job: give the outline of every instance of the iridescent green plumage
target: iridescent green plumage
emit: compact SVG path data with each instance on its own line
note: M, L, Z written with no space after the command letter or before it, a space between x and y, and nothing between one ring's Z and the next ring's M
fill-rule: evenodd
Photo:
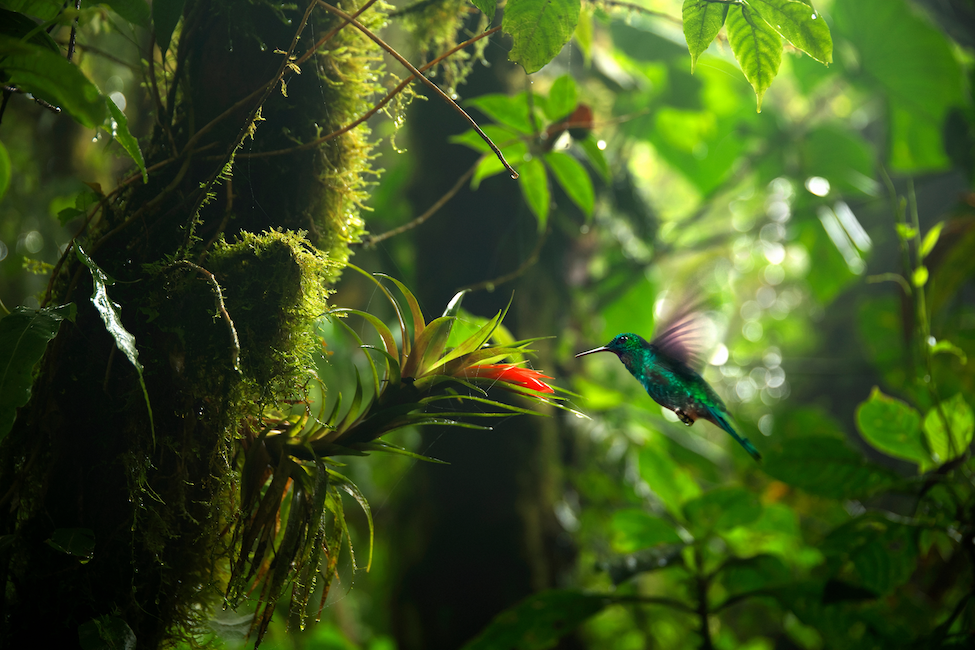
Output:
M692 330L692 319L686 317L650 342L633 333L618 334L608 345L579 353L576 357L598 352L611 352L617 355L626 368L644 387L649 395L660 405L675 412L680 420L689 426L697 419L708 420L731 435L754 459L759 460L762 456L749 440L739 435L730 424L730 416L722 400L705 380L690 365L693 352L687 344L687 333Z

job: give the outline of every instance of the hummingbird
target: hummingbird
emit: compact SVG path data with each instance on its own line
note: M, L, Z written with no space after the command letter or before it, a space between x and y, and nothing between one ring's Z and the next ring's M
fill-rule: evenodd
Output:
M697 318L686 312L649 342L635 333L622 333L614 337L608 344L576 354L576 358L599 352L611 352L617 355L626 368L643 386L651 398L663 407L673 411L684 425L691 426L698 418L709 421L728 433L756 460L761 460L761 454L748 439L738 434L730 423L730 415L723 402L714 390L693 367L699 365L699 357L694 345Z

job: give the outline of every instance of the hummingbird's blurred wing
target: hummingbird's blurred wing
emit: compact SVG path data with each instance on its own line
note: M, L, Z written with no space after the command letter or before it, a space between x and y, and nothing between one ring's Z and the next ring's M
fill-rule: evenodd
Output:
M681 306L664 319L659 326L659 331L650 343L668 356L683 363L698 372L703 366L706 341L705 334L708 322L696 304L691 303Z

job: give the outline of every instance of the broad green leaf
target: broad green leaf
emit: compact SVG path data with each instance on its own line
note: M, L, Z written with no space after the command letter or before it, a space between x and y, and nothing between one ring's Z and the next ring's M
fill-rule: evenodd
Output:
M922 443L921 416L914 408L902 401L884 394L875 386L869 398L857 407L856 416L858 429L865 440L875 448L892 456L916 463L923 467L930 463L930 455Z
M829 28L822 16L811 5L807 0L749 0L749 4L760 13L769 25L799 49L818 61L827 65L832 62L832 41Z
M684 0L682 11L684 34L691 57L691 71L694 71L698 57L706 51L724 24L728 12L729 4L709 2L705 0Z
M46 544L58 551L78 558L82 563L86 563L93 558L95 547L95 536L93 530L86 528L60 528L54 530L50 538L46 540Z
M572 36L579 19L581 5L580 0L510 0L506 5L502 24L504 32L511 34L513 38L513 46L509 54L509 60L522 65L528 75L536 72L553 59Z
M123 618L113 615L105 615L90 620L78 627L78 641L82 650L135 650L137 646L137 639L132 629Z
M518 168L519 176L518 181L526 201L532 212L537 218L539 231L543 232L547 225L551 199L545 167L540 158L534 158L524 163Z
M618 511L613 514L611 526L614 533L613 546L615 551L622 553L628 553L641 549L662 544L679 544L683 541L671 524L640 509L634 508Z
M33 368L41 358L49 341L56 335L63 319L74 320L76 308L73 302L59 307L35 310L24 307L16 307L12 313L0 320L0 441L8 434L15 420L16 409L26 404L31 394Z
M766 453L763 468L769 476L813 494L838 499L868 495L879 490L891 487L898 481L898 477L884 468L871 464L858 452L847 446L843 440L826 436L811 436L786 441L781 447Z
M141 27L148 28L150 20L150 8L145 0L102 0L101 4L107 5L116 13L127 21L133 24Z
M23 43L7 37L0 37L0 53L3 71L7 75L6 84L16 86L64 110L75 120L86 127L95 128L103 124L108 113L105 99L94 84L74 65L61 56L44 47L30 43Z
M723 531L747 524L760 518L762 507L755 495L741 488L729 487L715 489L700 496L684 505L684 513L693 530L701 532Z
M746 558L731 560L720 573L721 579L729 594L742 593L758 589L769 588L785 585L792 582L792 575L789 569L777 555L761 554Z
M520 139L507 128L497 125L488 124L481 127L483 132L498 146L503 149L507 157L509 146L515 143L519 143ZM448 141L452 143L466 146L480 153L493 153L485 140L471 128L463 133L449 136Z
M639 469L641 477L671 513L677 517L683 518L683 511L682 507L685 502L698 496L702 492L697 483L687 470L677 465L667 452L660 438L648 442L646 446L639 452Z
M975 430L975 415L961 392L952 397L943 401L937 406L929 410L924 419L923 428L932 457L936 463L944 463L954 459L965 453L972 441ZM944 427L947 419L948 429Z
M502 648L514 650L542 650L554 646L559 639L572 631L590 617L614 603L610 597L565 590L548 590L531 596L500 614L474 639L465 645L462 650L498 650Z
M944 221L940 221L931 228L925 235L923 239L919 253L921 258L922 259L926 258L938 242L945 223Z
M880 596L908 580L916 568L917 544L917 528L891 521L879 514L868 513L836 528L820 543L820 549L827 558L827 564L840 580L869 590Z
M532 134L534 130L529 114L527 97L525 93L521 93L511 96L498 93L479 96L470 100L466 104L477 108L499 124L507 126L524 134ZM490 137L490 131L485 131ZM506 137L510 138L510 134Z
M152 18L156 44L164 55L168 50L174 30L182 14L185 0L153 0L152 5Z
M584 212L587 217L591 217L593 212L595 196L591 179L582 164L570 155L562 152L550 152L545 154L545 158L555 178L572 201Z
M109 297L107 287L114 284L114 280L103 271L84 251L80 245L76 243L75 248L77 258L89 268L93 280L94 290L91 301L96 308L108 332L112 337L120 351L122 351L135 369L137 373L149 415L151 429L154 438L154 426L152 410L147 389L143 376L143 367L138 358L139 354L134 336L125 328L121 318L121 307Z
M1 140L0 142L0 199L2 199L9 186L11 178L11 167L9 155Z
M492 22L496 12L497 0L471 0L472 4L488 17L488 25Z
M107 99L106 104L115 123L111 133L114 138L120 143L125 150L136 163L141 172L144 183L148 183L148 177L144 159L137 140L129 131L126 118L122 110L111 99Z
M732 50L746 78L754 89L757 99L757 111L761 111L762 99L777 73L781 61L782 47L781 38L756 11L747 5L734 5L729 7L726 21L728 38Z
M573 112L578 103L578 92L574 79L569 75L562 75L554 81L550 89L548 96L545 113L547 118L552 121L557 121Z

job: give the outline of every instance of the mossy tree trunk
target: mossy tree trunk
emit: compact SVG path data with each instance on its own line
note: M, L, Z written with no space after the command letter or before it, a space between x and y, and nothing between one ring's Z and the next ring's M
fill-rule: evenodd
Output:
M348 27L327 44L333 54L315 54L301 64L301 75L288 73L286 96L280 83L270 89L259 111L260 92L283 66L304 12L282 2L187 1L177 48L167 61L169 73L159 75L159 111L146 155L151 177L111 197L78 243L116 283L106 288L139 352L151 416L135 368L118 348L90 299L93 277L72 251L54 279L50 304L74 302L78 309L75 322L64 322L42 361L30 403L20 411L0 455L0 563L6 583L0 627L1 647L79 647L84 635L135 637L139 648L156 648L192 630L222 598L230 549L228 533L236 498L234 442L239 424L262 408L300 393L311 340L303 331L323 310L327 286L362 226L357 213L368 165L367 132L357 129L318 145L293 150L343 126L363 112L375 87L376 46ZM328 13L316 8L302 32L296 57L337 23ZM373 8L360 19L374 27L384 18ZM293 149L271 157L261 153Z

